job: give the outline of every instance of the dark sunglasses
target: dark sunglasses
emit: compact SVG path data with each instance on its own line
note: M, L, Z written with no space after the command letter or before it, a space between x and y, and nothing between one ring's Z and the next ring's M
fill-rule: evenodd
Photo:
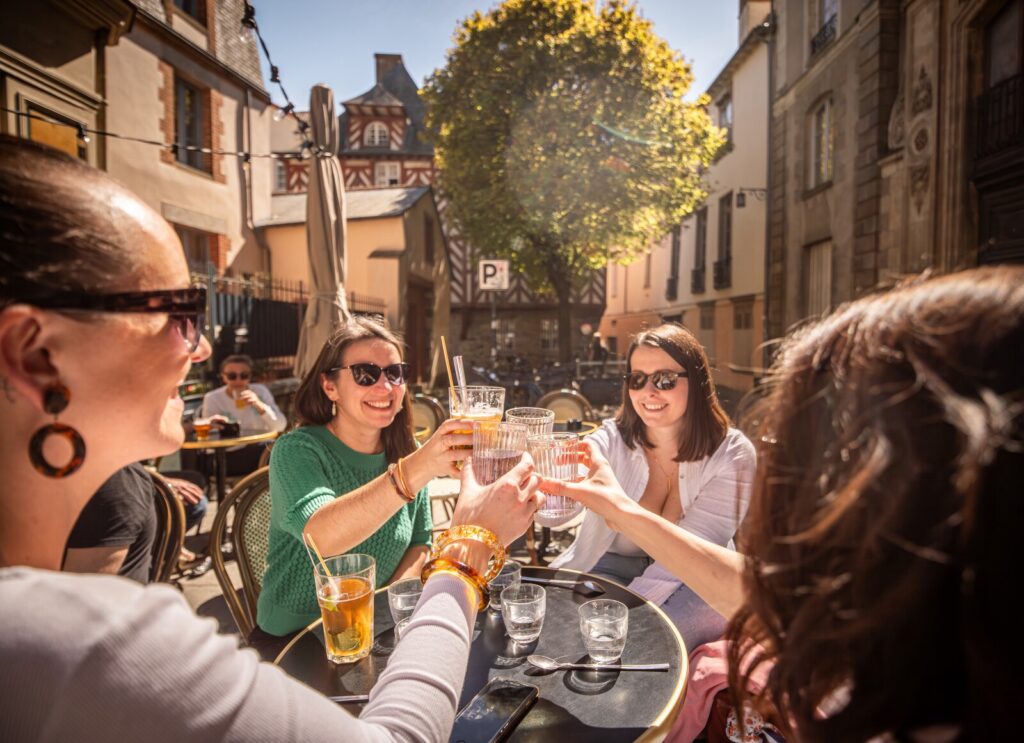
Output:
M638 391L642 390L646 385L649 378L656 390L663 391L668 391L674 389L679 378L688 378L687 372L680 372L660 370L649 374L639 371L633 371L623 376L629 390Z
M252 377L250 372L225 372L224 375L225 378L230 381L243 380L248 380Z
M361 386L372 386L377 382L383 372L388 382L394 385L404 384L409 374L409 364L403 362L389 365L383 368L373 363L358 363L347 366L334 367L327 370L328 375L343 369L350 369L356 383Z
M33 300L26 303L42 308L63 312L127 313L150 314L167 313L185 341L190 353L195 351L200 342L204 331L207 300L206 287L195 286L185 289L161 290L93 295L72 294L51 296L40 300Z

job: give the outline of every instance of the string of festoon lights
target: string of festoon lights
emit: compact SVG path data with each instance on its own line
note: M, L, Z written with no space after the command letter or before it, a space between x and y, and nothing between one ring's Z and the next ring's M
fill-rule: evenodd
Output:
M292 115L297 123L299 134L305 137L298 153L254 153L242 150L226 150L152 139L92 128L81 122L73 123L55 120L42 115L1 106L0 111L30 120L37 120L52 125L63 126L76 130L78 140L85 144L89 143L92 137L102 137L157 147L168 150L176 155L180 151L240 158L246 163L255 158L286 160L291 159L307 159L316 145L308 138L309 123L299 117L294 104L288 95L281 81L280 70L272 61L268 47L259 29L255 16L255 9L250 2L244 2L240 36L247 42L254 36L259 43L270 70L270 81L278 86L285 103L274 116L279 119Z

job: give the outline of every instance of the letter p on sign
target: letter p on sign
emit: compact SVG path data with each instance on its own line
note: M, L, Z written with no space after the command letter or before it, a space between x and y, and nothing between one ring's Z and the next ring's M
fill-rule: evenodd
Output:
M479 263L478 283L481 290L496 291L506 291L509 287L509 260L481 260Z

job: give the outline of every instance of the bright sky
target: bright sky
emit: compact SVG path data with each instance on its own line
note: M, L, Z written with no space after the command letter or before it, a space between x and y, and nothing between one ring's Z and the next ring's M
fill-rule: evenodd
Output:
M334 89L336 103L362 94L374 84L374 52L402 54L407 70L420 85L434 69L443 66L457 23L475 10L486 10L495 4L486 0L252 0L257 12L257 21L288 93L300 111L308 108L310 86L322 81ZM739 0L638 0L637 4L643 15L653 22L655 31L690 62L695 78L690 97L706 89L736 49ZM275 103L283 103L276 85L267 85ZM269 80L264 59L264 79Z

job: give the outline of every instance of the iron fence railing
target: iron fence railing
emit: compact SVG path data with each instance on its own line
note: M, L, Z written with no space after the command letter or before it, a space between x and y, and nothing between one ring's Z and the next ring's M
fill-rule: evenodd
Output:
M691 293L698 294L705 292L706 284L706 271L704 266L695 268L691 270Z
M715 289L722 289L731 287L731 256L726 256L714 262L713 267L713 284Z
M976 154L979 158L994 154L1008 147L1024 143L1024 74L1019 74L1005 80L990 88L977 98L976 105L977 138Z
M833 13L822 25L817 32L812 38L810 43L812 56L817 54L835 40L837 33L837 16Z

